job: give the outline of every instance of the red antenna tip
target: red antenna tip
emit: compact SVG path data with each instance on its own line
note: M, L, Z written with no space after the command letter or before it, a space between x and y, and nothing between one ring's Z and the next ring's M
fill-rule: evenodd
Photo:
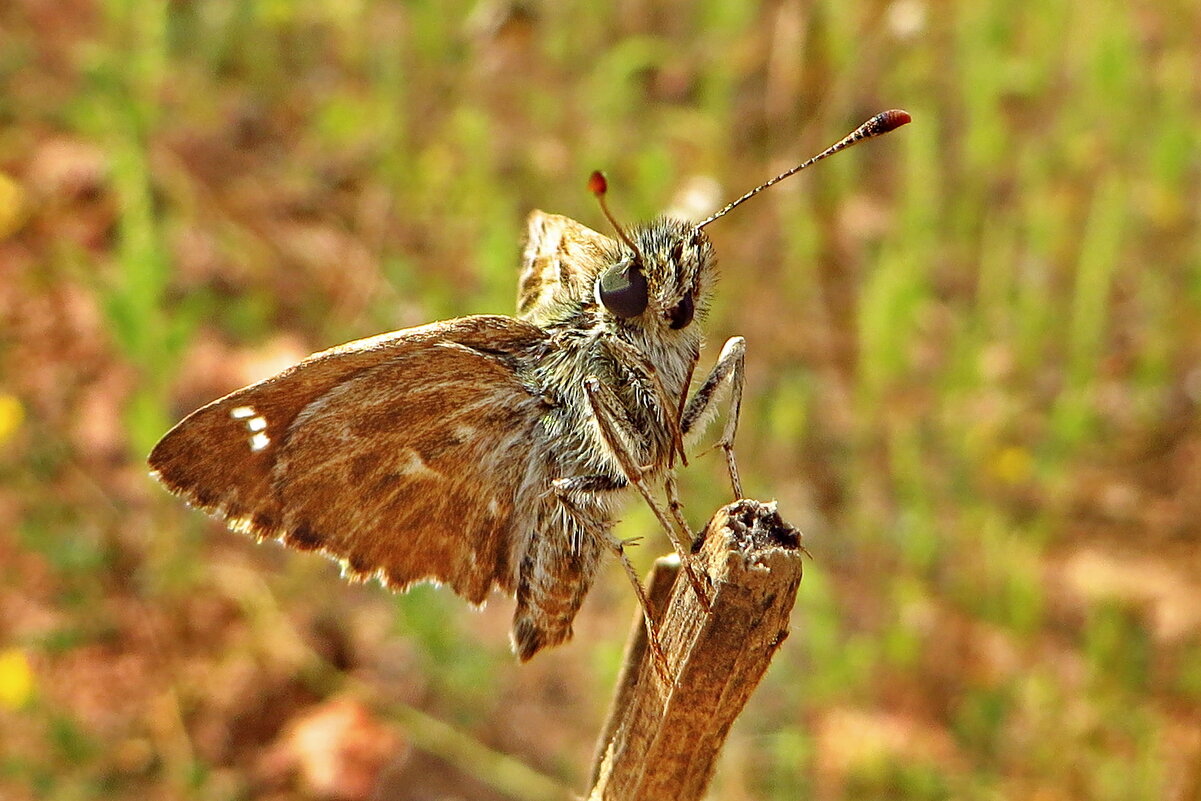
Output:
M607 190L607 180L601 171L593 171L588 180L588 188L597 199L603 214L613 227L619 238L635 255L640 262L641 255L636 245L627 233L617 222L609 210L605 198Z
M893 109L878 114L873 120L873 134L878 133L886 133L909 123L912 121L912 117L907 111L899 109Z
M593 171L588 180L588 188L590 192L599 198L607 192L607 180L601 171Z

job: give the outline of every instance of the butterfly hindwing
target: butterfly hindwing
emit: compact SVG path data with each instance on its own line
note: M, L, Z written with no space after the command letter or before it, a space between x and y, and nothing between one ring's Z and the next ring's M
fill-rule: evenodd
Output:
M546 322L549 312L575 298L590 294L597 270L605 263L606 254L613 254L616 242L565 216L544 213L536 210L529 215L527 222L527 240L518 287L517 309L519 318L536 323Z
M470 601L482 603L494 584L512 593L523 544L523 492L530 491L529 456L546 403L519 380L514 364L543 345L546 335L535 326L504 316L474 316L402 331L344 345L313 356L274 377L235 392L193 413L165 436L150 455L150 466L169 489L256 538L277 538L297 548L320 551L339 559L356 577L378 576L396 590L423 579L445 582Z

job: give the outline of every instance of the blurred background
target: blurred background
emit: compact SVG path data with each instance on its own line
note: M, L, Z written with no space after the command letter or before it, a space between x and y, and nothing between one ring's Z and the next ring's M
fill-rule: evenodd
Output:
M708 228L723 264L704 365L731 334L748 337L748 382L738 446L748 495L778 501L811 550L789 638L730 738L710 793L714 799L1191 799L1201 797L1201 89L1201 7L1189 0L1132 3L728 1L561 4L530 2L6 0L0 7L0 789L3 799L552 799L582 790L636 605L618 565L607 565L577 621L575 641L519 667L508 651L509 600L473 611L448 591L424 587L402 596L342 582L326 560L246 541L170 497L145 476L144 454L175 420L199 405L333 343L467 313L511 313L527 212L538 207L608 230L584 183L591 169L607 169L614 212L627 223L688 201L705 213L834 141L877 110L905 107L914 123L793 178ZM695 526L728 498L719 456L695 458L682 487ZM635 555L640 570L670 547L641 505L631 503L619 534L647 536Z

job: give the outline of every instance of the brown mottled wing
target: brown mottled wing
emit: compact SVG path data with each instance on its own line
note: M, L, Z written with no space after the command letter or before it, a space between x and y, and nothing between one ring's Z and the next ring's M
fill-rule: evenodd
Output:
M570 298L585 296L592 292L592 285L607 253L612 253L616 246L615 241L565 216L549 214L536 210L531 213L527 221L527 242L519 284L517 303L518 318L536 323L547 322L547 313Z
M518 380L511 361L542 346L546 335L537 327L505 316L475 316L387 334L318 353L277 376L235 392L191 414L164 437L149 456L150 467L167 488L237 529L259 538L277 538L299 549L321 551L342 561L355 578L378 576L396 590L425 579L443 582L472 602L481 603L494 585L512 593L527 531L518 521L525 509L519 496L545 404Z

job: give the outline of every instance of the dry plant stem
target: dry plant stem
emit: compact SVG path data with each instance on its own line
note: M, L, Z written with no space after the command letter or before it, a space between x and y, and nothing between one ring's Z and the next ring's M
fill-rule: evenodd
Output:
M633 633L609 718L600 737L593 767L590 801L688 801L702 798L727 733L788 633L788 621L802 575L800 533L780 519L773 505L743 499L720 509L709 522L697 561L714 581L710 610L705 610L684 582L671 582L678 568L674 558L657 562L649 582L648 595L675 681L664 683L648 654L643 626L639 625Z
M639 686L639 674L647 659L648 639L641 632L646 629L641 619L647 615L636 615L633 621L622 664L615 687L614 695L604 727L597 741L597 749L593 761L590 783L595 785L599 768L604 758L606 750L623 718L621 712L628 709ZM648 601L650 613L656 628L662 623L663 614L680 571L680 563L677 557L669 555L657 559L648 577L645 591ZM664 681L664 686L670 686L674 681Z

